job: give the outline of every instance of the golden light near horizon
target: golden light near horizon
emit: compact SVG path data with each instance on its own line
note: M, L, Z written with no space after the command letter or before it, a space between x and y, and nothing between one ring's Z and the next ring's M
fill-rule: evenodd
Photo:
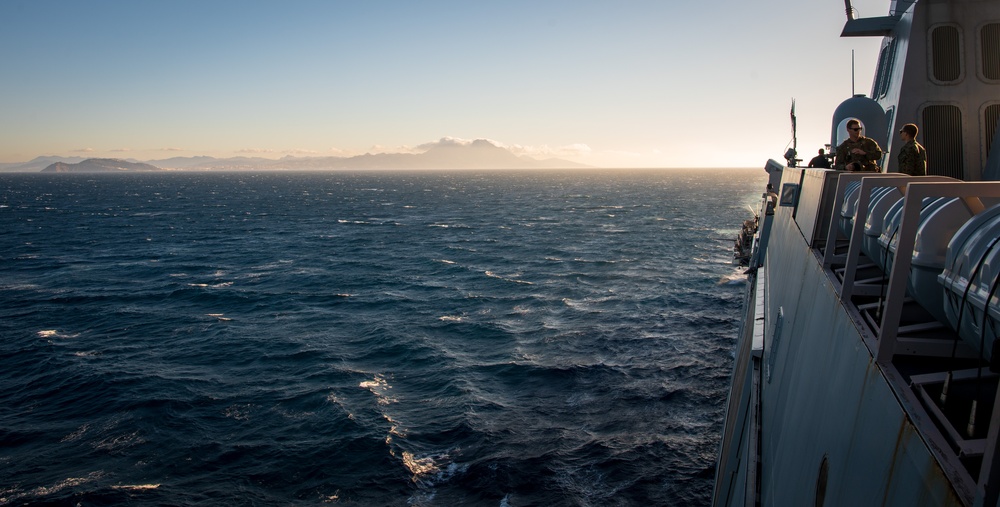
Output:
M486 5L361 5L307 1L292 6L209 3L82 5L75 3L0 3L0 54L11 79L0 99L0 163L23 162L42 155L121 157L148 161L176 156L238 157L333 156L402 152L446 138L490 139L520 155L559 158L598 167L724 167L756 165L783 154L790 99L797 98L801 149L806 152L829 137L829 114L849 93L850 50L857 49L859 91L867 90L879 39L839 40L843 4L832 0L813 6L782 0L760 24L748 23L754 7L740 3L674 5L649 1L624 5L589 1L570 4L514 2L501 11ZM871 0L855 3L867 15L883 15L889 2ZM758 36L770 27L784 33L779 39Z

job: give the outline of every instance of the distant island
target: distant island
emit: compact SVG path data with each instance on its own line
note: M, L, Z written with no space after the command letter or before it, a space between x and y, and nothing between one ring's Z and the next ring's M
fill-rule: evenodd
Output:
M485 139L479 139L466 143L450 142L444 138L422 153L391 153L367 154L350 157L298 157L288 156L277 160L258 157L219 158L204 156L171 158L159 160L138 161L134 159L39 157L27 163L0 164L0 172L61 172L74 173L182 170L212 171L219 170L293 170L436 169L510 169L585 168L589 166L561 159L538 160L527 156L520 156Z
M82 173L109 172L119 172L160 171L161 169L157 167L146 163L134 162L118 159L92 158L75 163L55 162L44 168L41 172Z

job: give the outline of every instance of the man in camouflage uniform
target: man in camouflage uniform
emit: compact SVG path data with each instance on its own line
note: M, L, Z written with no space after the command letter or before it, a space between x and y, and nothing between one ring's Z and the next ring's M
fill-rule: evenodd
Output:
M922 176L926 175L926 151L922 145L914 140L919 130L915 124L910 123L903 126L899 133L904 143L898 155L898 171L912 176Z
M850 119L847 124L849 139L844 141L836 150L836 158L835 169L842 170L855 170L854 167L860 166L863 172L881 172L877 162L882 156L882 150L874 140L861 135L862 128L858 119Z
M831 168L830 162L824 151L824 149L820 148L817 156L811 159L808 165L809 168Z

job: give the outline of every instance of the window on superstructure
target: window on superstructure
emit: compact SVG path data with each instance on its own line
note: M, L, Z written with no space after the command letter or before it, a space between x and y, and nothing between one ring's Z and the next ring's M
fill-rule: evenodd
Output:
M920 133L923 137L922 144L927 148L927 174L953 177L959 179L964 179L964 164L962 134L962 112L957 106L947 105L930 105L923 108Z
M877 70L877 75L873 87L872 98L883 97L887 94L890 84L896 50L896 40L892 39L883 47L880 53Z
M990 23L983 26L980 39L981 44L982 72L984 77L989 80L1000 80L1000 23Z
M951 82L958 81L961 76L961 42L959 28L949 25L943 25L933 29L931 33L931 42L932 46L931 57L932 77L939 82Z
M985 141L984 139L985 153L984 160L986 160L992 149L992 143L997 130L997 123L1000 118L1000 103L987 106L984 110L984 127Z

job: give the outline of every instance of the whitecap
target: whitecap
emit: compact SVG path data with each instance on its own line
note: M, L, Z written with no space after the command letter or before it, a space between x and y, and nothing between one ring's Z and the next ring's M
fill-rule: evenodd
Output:
M717 283L717 285L724 286L738 286L745 285L747 282L746 276L741 273L739 274L732 274L723 276Z
M485 270L484 274L489 277L496 278L501 280L519 284L530 285L534 285L534 283L528 281L522 280L515 278L503 276L496 273L491 270Z
M429 474L438 471L438 467L433 458L429 456L421 458L417 458L414 454L403 450L402 455L402 460L404 465L416 479L423 475Z
M68 488L82 485L100 478L105 474L100 471L90 472L86 477L70 477L60 481L48 487L42 486L36 488L29 493L29 496L44 496L53 494Z
M564 298L563 301L565 305L578 310L585 310L592 313L602 313L602 310L594 307L605 303L618 301L620 297L609 290L610 295L599 297L587 297L581 300L575 300L568 298Z
M160 486L159 482L155 484L147 484L125 485L112 485L111 488L117 490L122 490L137 491L158 489Z
M53 329L38 330L36 334L39 338L46 339L72 339L77 337L80 335L78 333L72 334L63 333Z
M62 438L59 442L69 442L78 440L89 430L90 426L89 424L84 424L74 432Z
M451 462L451 458L448 452L417 455L408 451L402 451L399 457L405 467L411 475L411 481L417 485L419 489L407 502L412 505L425 505L431 502L436 495L436 486L447 482L459 474L464 473L468 470L469 465L461 465ZM392 456L396 456L396 452L391 452Z
M5 290L17 290L22 291L35 290L39 288L39 286L34 284L13 284L9 285L5 284L0 284L0 289Z
M96 449L110 451L117 451L135 446L146 442L146 440L140 436L138 431L106 438L91 445Z
M367 380L359 383L359 387L367 389L376 397L376 402L380 405L387 405L397 401L397 400L388 396L387 393L392 387L387 382L382 375L376 374L372 380Z

